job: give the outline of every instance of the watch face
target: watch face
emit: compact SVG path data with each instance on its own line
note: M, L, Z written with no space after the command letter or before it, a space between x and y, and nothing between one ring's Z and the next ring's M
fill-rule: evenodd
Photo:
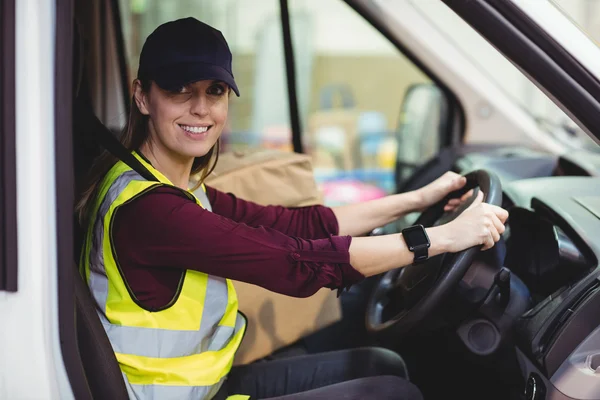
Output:
M420 226L416 226L405 229L402 233L408 246L412 248L424 245L428 245L429 241L424 229Z

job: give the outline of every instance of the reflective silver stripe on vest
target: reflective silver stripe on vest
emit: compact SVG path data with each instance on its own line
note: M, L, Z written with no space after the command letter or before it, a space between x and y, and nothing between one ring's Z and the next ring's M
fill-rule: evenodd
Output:
M212 335L201 335L196 331L163 330L123 326L111 324L103 318L103 325L115 352L157 358L169 358L182 357L207 351L217 351L225 347L233 337L235 333L242 329L245 323L244 318L238 313L235 327L218 326ZM162 343L159 347L152 345L158 342Z
M218 326L218 327L212 337L212 340L209 345L208 348L209 351L217 351L225 347L230 341L233 337L235 333L240 331L244 326L246 322L245 318L241 314L237 313L236 318L235 327L222 326Z
M111 205L118 197L131 181L136 180L144 180L136 171L127 171L120 176L113 182L101 204L94 222L92 247L90 251L89 259L90 271L89 284L91 291L100 307L103 311L106 310L106 304L108 292L108 280L105 268L103 254L104 230L104 218L108 212Z
M227 307L228 295L229 295L226 281L224 278L211 276L209 275L204 304L201 322L200 331L206 335L208 334L207 329L213 330L219 323L221 320ZM201 351L206 351L209 347L211 341L204 343L203 341Z
M183 357L208 351L216 351L225 347L239 330L243 329L246 320L238 313L235 328L218 325L228 306L228 287L225 279L209 275L208 279L203 311L198 331L184 331L126 326L112 324L100 315L104 327L115 352L157 358L166 358ZM102 310L106 310L108 291L108 284L103 251L105 218L111 206L132 180L145 180L134 171L126 171L113 182L101 204L94 222L94 234L89 256L90 268L89 285L92 293ZM131 398L145 399L208 399L215 395L222 384L223 380L211 386L140 385L133 385L128 382L125 374L123 374ZM205 192L201 189L199 199L206 209L212 210Z
M201 187L194 191L194 194L198 199L202 205L205 209L212 212L212 207L208 198L205 192L201 185Z
M130 399L145 400L172 400L191 399L195 400L202 399L210 399L216 395L226 378L221 379L218 383L212 386L173 386L151 385L136 385L128 383L126 376L123 374L129 396Z
M228 343L234 332L234 328L219 326L215 329L223 315L223 311L227 306L227 299L228 293L225 279L211 276L208 280L202 320L199 331L165 330L117 325L111 324L104 319L103 323L107 334L115 352L158 358L166 358L181 357L210 350L219 350L225 346L216 347L217 343ZM223 340L225 333L222 329L226 330L229 336ZM160 346L153 345L160 341Z

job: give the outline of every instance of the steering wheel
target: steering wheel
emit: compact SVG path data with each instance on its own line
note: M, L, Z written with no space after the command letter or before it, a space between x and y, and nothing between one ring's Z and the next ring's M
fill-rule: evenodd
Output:
M417 326L432 313L455 287L462 278L471 265L480 248L476 246L453 254L448 253L430 258L425 264L408 266L389 271L382 277L372 292L366 311L366 327L370 333L382 335L389 334L400 336L407 333ZM484 170L478 170L465 175L467 183L461 190L451 193L442 200L429 208L421 214L416 223L428 227L444 224L456 218L470 205L477 195L477 187L484 191L483 201L490 204L500 206L502 198L502 190L499 178L491 172ZM472 197L453 212L444 213L444 207L449 199L459 197L471 189L475 189Z

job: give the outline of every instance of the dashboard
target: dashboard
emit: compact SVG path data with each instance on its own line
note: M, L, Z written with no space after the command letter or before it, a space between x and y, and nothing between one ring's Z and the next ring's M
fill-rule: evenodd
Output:
M600 177L569 177L559 176L521 180L510 183L504 188L505 194L515 202L510 212L509 222L510 232L507 241L507 255L504 264L523 280L531 294L531 307L516 322L516 340L519 348L544 376L555 379L554 375L577 357L576 349L600 326L600 287L598 261L600 257ZM585 376L585 368L573 372Z
M491 144L477 144L445 149L415 172L410 180L399 185L399 191L415 190L431 182L449 169L464 175L474 170L483 169L495 173L501 181L503 193L502 206L510 212L503 238L492 250L480 253L464 276L443 314L444 318L455 322L457 335L471 352L484 355L498 343L509 343L515 347L519 366L528 386L545 387L555 392L569 389L574 379L600 392L600 270L598 263L600 256L600 153L573 151L559 156L535 149L518 146L500 146ZM585 357L592 353L597 354L598 368L591 374ZM406 218L392 228L397 229L415 222Z
M551 216L524 208L514 207L510 214L509 231L505 238L507 245L507 250L504 265L523 280L536 300L542 299L569 283L580 278L591 270L596 263L595 258L578 236L562 223L557 221Z
M491 147L482 149L478 147L473 148L465 147L461 156L456 161L454 169L463 173L471 170L483 168L495 171L504 183L516 180L540 177L565 176L600 176L600 153L591 153L587 151L575 151L559 156L539 150L522 147Z
M600 232L600 178L588 177L553 177L549 178L534 178L512 182L504 188L505 205L510 211L508 224L509 230L506 236L507 250L505 265L525 282L536 300L550 295L564 286L571 284L590 272L597 266L600 253L600 243L597 239Z
M514 328L516 346L526 359L527 369L539 374L547 384L560 388L563 373L580 374L586 380L586 369L580 366L577 349L589 341L600 328L600 272L598 264L600 257L600 154L574 152L563 156L550 155L536 150L516 148L498 148L485 151L466 153L457 159L454 170L463 174L475 169L485 169L498 174L503 186L503 207L509 210L507 229L503 237L506 247L504 266L526 286L530 300L526 312L517 318Z
M600 256L600 235L594 230L600 228L600 199L600 176L600 154L585 152L575 152L560 156L522 147L499 147L465 153L456 160L454 170L462 174L478 169L490 170L500 177L503 188L502 207L509 210L510 214L504 238L506 246L505 266L520 277L531 291L534 302L547 296L572 282L576 281L596 267Z

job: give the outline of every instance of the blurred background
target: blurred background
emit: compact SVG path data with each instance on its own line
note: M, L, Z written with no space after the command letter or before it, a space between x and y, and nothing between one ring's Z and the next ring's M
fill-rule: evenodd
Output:
M305 151L312 156L317 181L329 206L377 198L395 190L394 173L409 176L417 162L433 156L440 148L438 127L443 109L442 92L424 73L352 9L341 0L291 0L289 4L300 117ZM242 97L231 99L229 123L222 137L224 151L261 147L291 151L291 132L279 0L184 0L172 1L150 0L120 0L130 79L136 77L139 54L145 38L161 23L182 17L193 16L221 30L228 42L234 57L234 74ZM483 39L438 0L380 0L378 6L389 9L390 18L403 18L394 11L400 2L410 2L459 48L504 91L554 133L578 129L546 96ZM600 0L555 0L554 4L573 19L595 42L600 42ZM597 146L580 134L581 146L597 151ZM124 121L119 115L111 124L117 129ZM406 165L406 171L395 171L398 165Z

